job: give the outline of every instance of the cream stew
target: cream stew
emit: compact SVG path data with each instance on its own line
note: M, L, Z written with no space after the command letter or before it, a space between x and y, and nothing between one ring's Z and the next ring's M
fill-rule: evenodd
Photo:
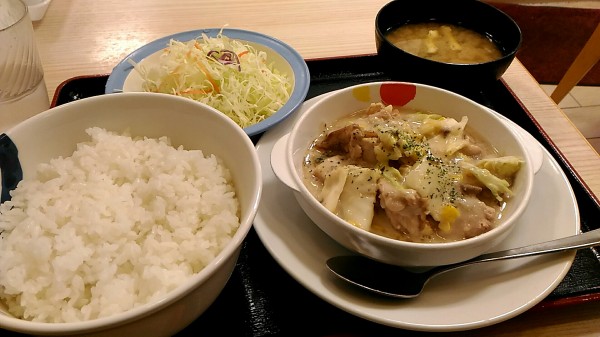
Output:
M456 241L476 236L493 228L500 217L505 204L512 194L511 185L523 162L521 158L500 155L499 151L468 127L466 116L459 121L427 112L416 111L374 103L367 109L352 113L326 127L307 151L303 165L304 182L313 195L327 208L341 218L358 227L394 239L416 242L441 242Z

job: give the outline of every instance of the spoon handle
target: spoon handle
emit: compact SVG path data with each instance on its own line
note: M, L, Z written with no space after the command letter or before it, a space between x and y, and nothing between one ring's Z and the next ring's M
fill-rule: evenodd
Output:
M558 239L545 242L507 250L484 254L469 261L469 264L483 262L499 260L510 258L531 256L554 252L585 248L600 245L600 229L596 229L580 234Z

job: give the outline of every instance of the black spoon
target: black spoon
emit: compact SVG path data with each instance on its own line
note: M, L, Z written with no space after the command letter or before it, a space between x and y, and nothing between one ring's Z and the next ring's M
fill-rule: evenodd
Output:
M342 279L354 285L378 294L398 298L410 298L417 297L430 279L442 273L459 268L478 263L517 258L570 250L575 250L600 245L600 228L585 233L513 249L481 255L465 262L435 267L423 272L414 272L401 267L382 263L359 255L338 256L328 259L326 263L331 272Z

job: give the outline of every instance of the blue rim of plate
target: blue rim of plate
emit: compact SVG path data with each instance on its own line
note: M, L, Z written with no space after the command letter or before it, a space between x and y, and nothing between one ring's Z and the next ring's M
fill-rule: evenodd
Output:
M262 133L283 120L299 108L307 96L310 83L310 74L306 62L298 52L288 45L277 39L260 33L237 29L210 28L206 29L187 31L166 36L151 42L136 50L124 58L112 71L108 78L105 88L105 94L117 93L122 91L126 78L133 69L131 64L126 61L130 59L137 63L141 62L145 58L166 47L170 40L187 41L195 39L204 34L210 37L215 37L221 30L224 35L230 38L248 41L262 44L280 54L291 66L295 79L294 88L288 100L279 111L259 123L243 128L247 135L251 136Z

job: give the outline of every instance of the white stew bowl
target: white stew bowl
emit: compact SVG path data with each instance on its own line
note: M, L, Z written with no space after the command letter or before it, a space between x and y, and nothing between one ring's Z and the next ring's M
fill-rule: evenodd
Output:
M341 245L357 253L384 263L409 267L434 266L454 263L469 259L491 250L508 236L526 207L532 191L534 172L534 159L527 149L523 135L498 114L467 98L439 88L421 84L401 82L376 82L356 85L328 94L305 111L299 118L290 132L277 141L271 154L271 165L277 177L285 184L293 190L295 197L303 210L318 227ZM468 125L500 151L502 155L512 155L523 159L524 163L519 170L511 187L513 193L494 228L480 235L457 241L437 243L408 242L388 238L354 226L331 212L312 195L303 182L302 167L307 148L323 131L325 126L349 114L368 107L372 103L378 102L415 109L454 118L459 121L464 116L468 117Z
M199 317L217 298L232 274L244 240L251 226L256 213L262 189L260 166L255 149L248 135L231 120L217 110L192 100L170 95L150 93L120 93L92 97L58 106L24 121L7 131L3 136L3 145L10 139L17 151L24 179L33 175L37 164L49 162L53 158L70 156L76 148L76 144L90 140L85 131L89 127L99 127L118 133L128 130L132 137L169 137L173 147L182 146L186 150L202 150L204 157L213 154L220 158L231 174L236 196L239 202L239 226L229 240L206 266L159 299L110 316L76 322L62 323L34 322L17 318L7 312L5 303L0 303L0 328L33 335L69 336L74 335L97 336L171 336ZM10 168L3 166L3 173L10 174Z

